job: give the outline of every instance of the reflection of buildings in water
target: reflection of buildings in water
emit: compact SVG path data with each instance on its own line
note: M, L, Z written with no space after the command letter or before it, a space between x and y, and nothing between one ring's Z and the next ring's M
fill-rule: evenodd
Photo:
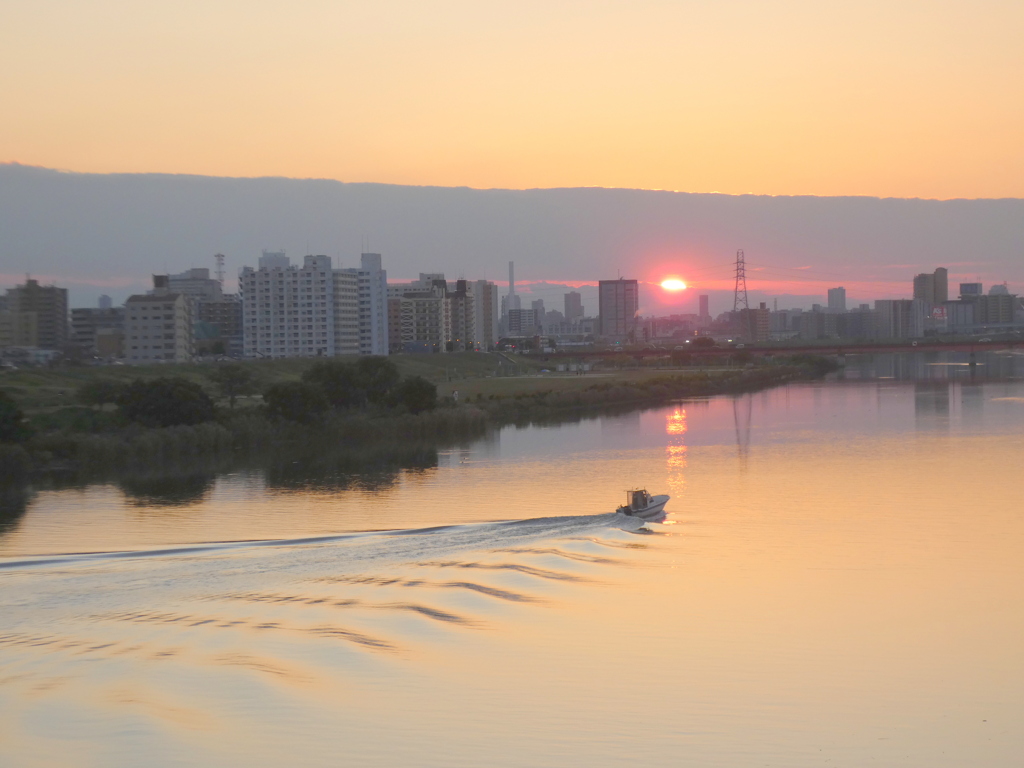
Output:
M684 442L684 436L688 430L686 409L677 406L673 412L666 416L666 433L668 437L667 458L668 479L670 495L682 494L686 484L685 473L687 462L687 447Z
M959 388L960 416L962 423L980 427L984 421L983 417L985 397L985 387L981 384L972 381L961 384Z
M921 381L914 384L915 417L918 429L948 428L950 412L950 390L953 385L950 381Z

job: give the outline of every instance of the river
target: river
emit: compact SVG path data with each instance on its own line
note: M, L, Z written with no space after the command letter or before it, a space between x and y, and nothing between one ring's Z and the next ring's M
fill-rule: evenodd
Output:
M38 491L7 502L0 545L0 764L14 766L865 766L1017 766L1024 751L1024 520L1019 473L1024 465L1024 387L1018 359L991 357L990 370L943 358L896 364L851 359L839 378L551 426L507 427L474 444L440 453L436 466L368 474L252 473ZM645 524L610 512L633 485L673 495L664 524Z

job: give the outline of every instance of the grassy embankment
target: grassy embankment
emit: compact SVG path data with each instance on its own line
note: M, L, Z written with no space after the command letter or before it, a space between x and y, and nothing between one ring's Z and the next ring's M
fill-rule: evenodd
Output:
M750 368L683 369L669 370L655 366L600 370L580 376L540 372L545 362L481 353L392 357L402 374L423 376L436 383L442 399L438 410L414 415L385 409L335 413L312 426L267 419L257 395L241 398L233 411L221 400L216 420L200 424L156 429L118 422L116 413L74 405L77 388L93 379L112 379L126 383L134 379L181 375L216 394L208 374L217 363L142 367L62 368L18 371L0 375L0 388L14 396L37 429L27 447L7 450L6 471L12 475L62 472L78 480L134 473L182 472L199 467L221 471L248 466L304 464L330 469L370 466L427 466L435 460L437 448L474 439L496 424L569 419L611 408L652 406L673 400L755 390L823 373L828 366L812 359ZM247 361L256 376L256 392L278 382L298 380L314 360ZM458 404L450 397L457 389Z

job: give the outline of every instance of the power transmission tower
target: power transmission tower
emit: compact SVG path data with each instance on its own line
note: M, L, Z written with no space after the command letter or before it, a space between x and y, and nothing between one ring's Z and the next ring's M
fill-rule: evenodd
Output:
M733 313L737 313L742 309L749 309L749 304L747 290L745 271L745 257L743 249L737 251L735 267L735 278L734 301Z

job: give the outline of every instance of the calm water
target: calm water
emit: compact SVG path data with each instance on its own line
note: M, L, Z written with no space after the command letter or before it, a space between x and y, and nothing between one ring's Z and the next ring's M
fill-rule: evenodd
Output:
M546 428L506 429L486 441L441 456L439 467L394 475L308 480L247 474L192 479L177 490L153 483L37 493L0 534L0 764L19 766L865 766L1018 766L1024 753L1024 510L1020 493L1024 451L1024 383L960 381L959 374L869 381L868 367L851 365L847 379ZM608 513L632 484L672 494L668 522L646 525Z

